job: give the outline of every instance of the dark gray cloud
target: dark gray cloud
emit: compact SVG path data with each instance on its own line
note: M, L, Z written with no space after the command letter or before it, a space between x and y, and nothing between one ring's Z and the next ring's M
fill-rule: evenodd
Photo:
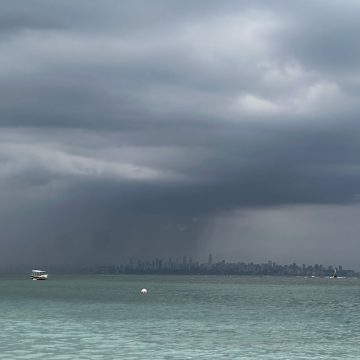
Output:
M335 1L330 5L322 1L312 3L267 1L239 2L198 1L56 2L39 0L27 5L16 1L2 1L0 15L0 176L2 257L7 262L99 263L112 262L131 255L138 256L198 255L227 243L223 254L251 254L249 241L279 250L283 259L293 259L294 249L306 259L306 249L315 248L319 258L334 260L317 250L329 240L315 225L308 228L292 225L298 236L283 243L275 240L281 226L291 229L291 219L297 219L300 209L332 214L331 221L324 214L319 221L323 227L334 226L335 209L347 209L342 213L356 212L359 198L359 89L357 31L359 26L356 17L359 6L355 1ZM282 210L290 214L283 222L269 222L262 233L256 231L256 221L246 223L247 214L260 221L265 213L276 217ZM351 256L355 245L351 245L342 255L341 262L357 266ZM275 255L258 246L258 258ZM349 216L338 215L339 228L348 222ZM234 242L234 229L244 235ZM224 238L214 242L220 228Z

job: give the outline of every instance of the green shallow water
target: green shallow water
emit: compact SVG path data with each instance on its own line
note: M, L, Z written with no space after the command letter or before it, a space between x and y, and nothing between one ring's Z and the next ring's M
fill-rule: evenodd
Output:
M27 277L11 276L0 276L0 359L44 359L48 360L75 359L250 359L360 359L360 279L334 279L251 277L109 276L53 276L47 281L31 281ZM149 294L144 296L139 293L142 287L148 288Z

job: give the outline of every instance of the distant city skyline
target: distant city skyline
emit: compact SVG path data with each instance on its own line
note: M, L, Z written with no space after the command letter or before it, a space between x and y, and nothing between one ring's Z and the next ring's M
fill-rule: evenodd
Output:
M341 265L336 266L317 264L309 265L304 263L300 265L295 263L287 264L279 264L271 260L262 263L246 262L240 261L230 262L225 260L213 261L212 254L209 254L207 262L195 261L192 256L163 259L158 257L146 260L132 257L126 262L110 265L100 265L96 267L84 268L83 271L93 272L107 274L105 273L144 274L174 274L211 275L261 275L296 276L335 276L349 276L347 277L359 276L359 273L351 269L346 269Z

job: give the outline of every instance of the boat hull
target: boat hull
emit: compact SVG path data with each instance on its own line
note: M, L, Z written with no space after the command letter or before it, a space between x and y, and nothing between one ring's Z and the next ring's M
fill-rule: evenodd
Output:
M47 280L47 275L45 276L31 276L32 280Z

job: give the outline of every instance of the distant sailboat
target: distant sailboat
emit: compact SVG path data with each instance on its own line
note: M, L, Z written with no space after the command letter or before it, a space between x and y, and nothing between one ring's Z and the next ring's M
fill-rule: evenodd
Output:
M333 274L331 277L332 278L337 278L338 277L336 269L336 267Z

